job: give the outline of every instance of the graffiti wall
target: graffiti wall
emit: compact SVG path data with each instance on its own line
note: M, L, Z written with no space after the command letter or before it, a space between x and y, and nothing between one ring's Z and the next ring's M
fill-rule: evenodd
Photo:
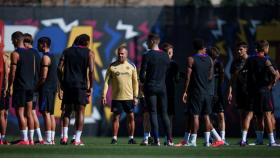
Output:
M71 45L77 35L84 33L88 34L91 38L91 43L90 47L95 54L95 80L94 84L91 104L88 105L86 111L86 128L85 133L91 135L110 135L111 118L110 103L104 107L100 105L100 100L103 82L106 69L111 62L115 60L116 55L115 51L118 46L122 44L127 45L129 53L129 59L135 63L138 68L140 67L142 53L146 50L145 43L146 38L149 32L153 32L159 34L163 42L169 42L173 44L175 48L174 60L179 64L180 71L184 72L186 57L192 53L192 40L197 37L205 39L208 45L216 46L220 49L222 53L221 57L224 61L227 79L230 79L229 69L234 56L233 50L236 41L242 40L250 43L250 52L254 52L254 41L262 39L269 40L271 45L270 50L271 57L279 63L280 59L279 51L280 49L280 15L279 8L192 8L188 7L162 8L157 7L139 8L88 8L84 7L78 8L73 7L65 8L60 8L56 7L52 8L12 7L0 7L1 12L0 16L0 20L3 24L0 29L4 30L0 39L4 45L3 51L8 53L14 50L11 40L11 34L15 31L21 31L25 33L30 33L34 38L34 48L37 44L36 40L42 36L49 36L52 41L51 51L59 57L63 50L67 47ZM174 127L174 135L182 135L184 129L182 128L183 120L183 115L182 110L184 105L180 101L183 83L183 79L178 85L176 113ZM239 131L238 121L238 116L233 105L228 105L226 109L227 120L236 125L236 128L230 129L229 134L237 135ZM136 119L137 135L142 135L142 117L138 108L136 106ZM17 122L12 107L9 117L9 129L15 129L11 126L17 126ZM125 120L125 116L123 114L120 135L126 135ZM55 114L59 119L60 111L60 102L57 98ZM110 92L107 97L110 101Z

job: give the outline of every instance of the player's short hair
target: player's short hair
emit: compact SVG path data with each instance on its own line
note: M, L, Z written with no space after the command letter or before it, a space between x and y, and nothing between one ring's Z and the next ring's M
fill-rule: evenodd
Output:
M193 40L193 49L197 51L198 50L200 50L206 47L205 46L204 40L200 39L201 38L197 38Z
M87 46L90 40L90 37L86 34L82 34L77 37L77 42L76 40L77 44L78 45L83 46Z
M148 36L147 40L150 42L153 41L157 44L161 43L160 42L160 37L156 34L152 33L151 32Z
M31 35L32 34L26 33L23 34L24 38L24 41L23 39L24 43L28 43L32 45L33 43L33 39Z
M117 48L117 52L121 51L123 49L127 50L127 47L125 45L121 45Z
M212 58L217 58L220 54L220 52L218 48L216 47L210 47L208 51L207 52L208 55Z
M248 44L247 43L243 41L239 41L236 45L236 48L242 47L243 48L248 48Z
M269 47L269 42L266 40L259 40L261 41L257 41L256 44L256 48L257 52L263 52L265 48Z
M38 44L46 44L49 48L51 44L51 39L49 37L43 36L44 37L40 37L38 40Z
M24 36L22 32L18 31L15 32L11 35L12 39L17 40L23 40Z
M164 43L161 45L161 49L166 52L168 52L168 49L173 48L174 48L173 45L172 45L169 43Z

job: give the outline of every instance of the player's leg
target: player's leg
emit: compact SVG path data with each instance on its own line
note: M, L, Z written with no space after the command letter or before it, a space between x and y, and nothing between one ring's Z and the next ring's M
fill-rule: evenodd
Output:
M75 138L75 142L74 140L73 144L78 146L79 145L84 145L82 141L81 142L81 137L84 125L84 121L85 109L85 104L83 105L78 105L78 108L76 105L75 114L75 119L76 117L75 122L76 127Z

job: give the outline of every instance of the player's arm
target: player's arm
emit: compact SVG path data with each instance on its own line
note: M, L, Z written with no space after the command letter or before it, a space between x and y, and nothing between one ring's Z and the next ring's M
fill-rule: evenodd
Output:
M9 79L10 65L8 60L9 60L5 54L4 55L3 57L4 61L4 84L5 82L4 87L5 85L4 90L4 97L6 97L6 92L8 89L8 84L9 80L7 79Z
M105 77L103 89L102 94L102 102L101 100L102 105L106 105L106 101L107 103L106 98L106 97L108 89L111 76L110 65L109 68L107 70Z
M95 57L93 52L91 50L89 53L88 69L88 82L86 83L89 83L89 86L87 91L88 95L91 95L92 90L93 86L94 74L94 67Z
M64 60L65 56L64 58L64 52L60 58L59 63L57 68L57 72L58 80L61 86L60 88L63 90L62 84L63 78L63 74L64 64Z
M19 58L19 54L16 52L12 52L11 54L10 61L11 59L10 70L9 77L8 81L9 79L8 86L8 91L9 95L11 95L11 91L13 90L11 90L13 82L14 82L16 70L17 69L17 65Z
M146 53L144 56L143 54L141 66L140 70L139 77L141 83L144 83L146 79L146 71L148 63L148 58Z
M187 62L186 76L185 83L184 91L182 101L183 99L184 104L185 102L186 104L187 100L188 89L191 77L192 72L192 68L194 61L192 57L188 57Z
M138 97L139 87L138 82L137 71L136 66L133 70L132 75L132 81L133 91L133 95L134 105L137 105L138 101Z
M273 75L274 79L272 80L270 85L269 88L271 88L279 78L279 72L278 74L275 68L274 68L270 60L266 60L266 63L265 64L271 74Z
M38 88L40 87L44 84L47 78L48 70L48 68L51 63L51 59L48 57L50 56L44 55L41 62L41 71L39 80L36 86L36 90L40 89Z
M212 59L212 58L209 57L211 65L210 63L210 67L208 73L208 80L212 80L213 79L214 69L214 63Z

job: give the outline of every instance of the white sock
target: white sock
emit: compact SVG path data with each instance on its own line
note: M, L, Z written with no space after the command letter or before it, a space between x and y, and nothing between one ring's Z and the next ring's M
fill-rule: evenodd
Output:
M220 131L220 135L223 141L224 139L225 141L225 131Z
M214 127L211 131L211 133L215 138L217 141L221 141L222 139L221 138L215 129Z
M72 138L74 141L76 137L75 133Z
M0 135L2 141L5 141L6 140L5 135Z
M148 140L148 138L150 134L149 132L144 132L144 138L142 139L147 140Z
M1 132L0 134L0 139L1 137Z
M189 132L185 132L184 139L187 143L188 142L191 134Z
M191 134L190 138L190 142L194 144L196 144L197 134Z
M28 133L26 129L24 130L22 130L20 131L21 135L21 140L27 141L28 139Z
M269 143L271 144L275 143L275 141L273 133L269 133L268 135L269 139Z
M68 138L68 127L63 127L63 138Z
M46 131L45 134L45 138L47 142L51 142L51 131Z
M82 131L77 130L75 136L75 140L76 142L80 142L81 140L80 139L82 132Z
M34 134L34 130L29 130L29 140L32 141L33 141Z
M113 136L112 139L117 140L117 136Z
M51 140L54 141L55 139L55 131L51 131Z
M129 136L129 139L134 139L134 136Z
M247 131L242 131L242 142L246 142L247 140Z
M210 137L210 132L204 132L204 135L205 143L209 143Z
M36 128L35 130L38 137L38 140L41 141L43 140L40 128Z

